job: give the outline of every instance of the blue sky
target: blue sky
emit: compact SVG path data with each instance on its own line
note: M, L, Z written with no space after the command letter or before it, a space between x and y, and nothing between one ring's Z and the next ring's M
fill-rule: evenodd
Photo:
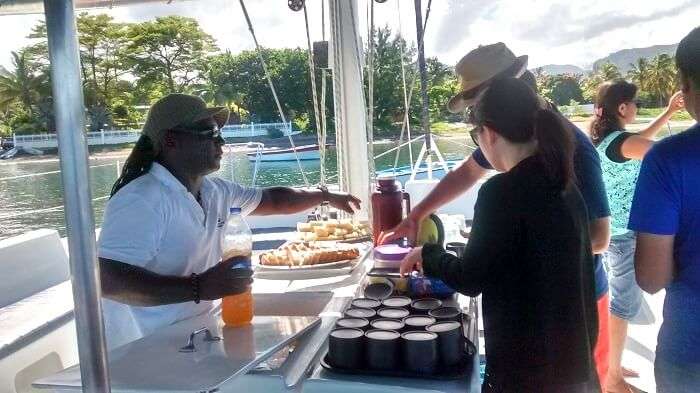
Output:
M619 49L676 43L694 27L700 25L700 0L624 0L620 1L600 0L573 1L503 0L434 0L425 39L427 56L436 56L445 63L454 64L464 54L477 45L503 41L518 55L529 54L531 67L549 64L572 64L587 68L595 60ZM124 22L141 21L164 15L175 14L197 18L204 30L215 38L222 49L229 49L234 53L253 46L237 0L200 0L176 1L171 4L163 2L91 11L91 13L107 13ZM303 14L290 11L283 0L247 0L247 5L261 45L271 47L306 47ZM0 65L9 65L10 51L18 49L29 42L25 37L42 15L2 16L0 27ZM375 3L376 25L390 25L396 32L400 27L404 36L415 41L414 1L409 0L389 0L383 4ZM308 0L312 40L321 40L321 17L320 0ZM367 0L357 0L360 16L361 31L366 33L366 20Z

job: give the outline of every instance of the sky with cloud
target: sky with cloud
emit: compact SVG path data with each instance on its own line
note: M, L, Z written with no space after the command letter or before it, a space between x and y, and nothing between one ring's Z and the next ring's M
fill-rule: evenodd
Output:
M426 56L436 56L446 64L454 64L467 52L476 46L500 41L505 42L517 55L528 54L531 67L549 64L572 64L588 68L593 61L621 49L676 43L693 28L700 25L700 0L623 0L549 1L529 0L436 0L432 3L425 38ZM166 1L89 11L93 13L106 13L123 22L137 22L173 14L192 17L198 20L203 29L214 37L222 50L227 49L234 53L254 47L237 0L177 0L167 5ZM306 47L303 13L289 11L284 0L247 0L246 4L261 45L269 47ZM0 17L0 65L9 66L11 51L16 50L30 42L25 38L32 26L42 19L44 15L10 15ZM414 2L410 0L389 0L384 3L375 3L375 24L379 26L388 25L396 32L400 31L407 39L415 40L415 23ZM307 0L312 40L321 40L321 0ZM368 13L368 0L358 0L360 31L366 36Z

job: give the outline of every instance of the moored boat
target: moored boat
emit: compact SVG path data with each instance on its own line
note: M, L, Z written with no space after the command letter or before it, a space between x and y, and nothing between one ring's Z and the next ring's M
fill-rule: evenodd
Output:
M298 146L295 148L282 148L276 147L266 148L259 151L246 153L247 157L249 161L257 161L259 155L259 161L266 162L286 161L305 160L320 160L319 145L315 144L309 145Z

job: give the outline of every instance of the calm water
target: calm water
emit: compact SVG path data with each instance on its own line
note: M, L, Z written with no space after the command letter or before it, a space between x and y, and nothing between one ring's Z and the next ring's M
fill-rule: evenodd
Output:
M0 180L0 240L39 228L54 228L60 231L61 236L65 236L64 210L60 209L32 213L16 217L8 218L8 216L36 210L54 208L63 204L60 174L56 173L33 177L8 180ZM256 185L261 186L284 185L290 186L303 185L303 180L295 161L281 163L260 163ZM90 185L93 199L108 196L117 175L116 164L118 159L92 159L90 173ZM215 175L247 185L251 184L253 166L243 154L231 153L225 155L222 161L222 168ZM0 179L28 174L34 174L59 170L58 161L40 162L10 162L0 161ZM463 146L467 140L463 138L449 140L443 139L438 141L438 145L446 160L461 159L472 150ZM301 163L310 183L317 184L320 176L320 166L318 161L307 161ZM330 149L327 158L327 178L329 183L336 183L336 150ZM106 197L93 202L96 226L101 226ZM395 152L375 160L377 170L392 168L395 157ZM394 147L396 142L379 142L374 145L375 156ZM403 147L399 165L407 165L409 161L407 148ZM415 159L422 144L417 142L413 146Z

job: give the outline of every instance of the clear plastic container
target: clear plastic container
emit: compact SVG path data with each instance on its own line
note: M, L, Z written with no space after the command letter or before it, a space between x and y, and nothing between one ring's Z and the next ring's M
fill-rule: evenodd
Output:
M229 218L225 228L222 240L222 261L237 257L245 257L246 260L233 266L233 268L251 268L252 240L252 233L246 222L242 217L240 208L231 208ZM250 287L246 292L237 295L227 296L222 299L222 319L227 326L240 326L248 324L252 321L254 310L254 303Z

